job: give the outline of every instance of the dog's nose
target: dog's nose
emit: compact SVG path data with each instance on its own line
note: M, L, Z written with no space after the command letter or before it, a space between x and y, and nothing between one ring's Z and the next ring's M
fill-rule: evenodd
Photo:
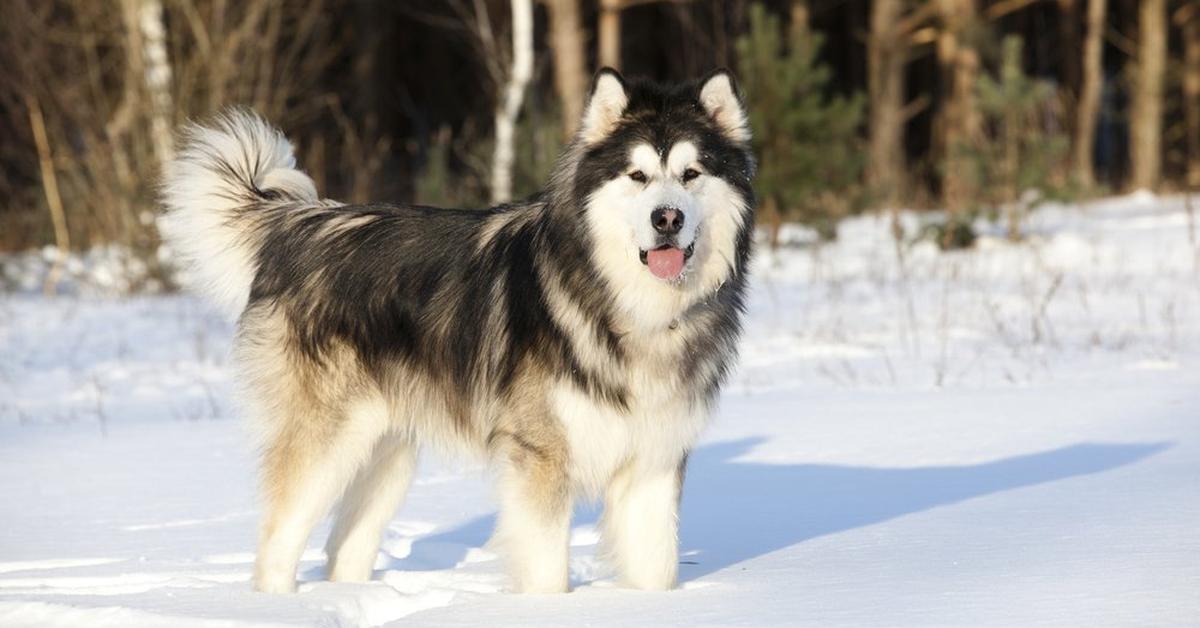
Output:
M664 235L674 235L679 233L682 228L684 220L683 214L677 209L670 207L660 207L653 210L650 217L652 225L657 232Z

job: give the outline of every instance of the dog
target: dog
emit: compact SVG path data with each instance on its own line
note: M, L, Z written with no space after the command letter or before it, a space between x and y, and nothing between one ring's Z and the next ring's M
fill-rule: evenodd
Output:
M496 468L500 508L492 543L505 558L515 592L567 592L570 519L574 500L603 500L601 549L625 586L658 591L675 587L678 568L678 510L688 453L705 425L737 353L754 225L753 162L747 113L731 73L721 70L697 81L668 85L626 78L607 68L594 77L576 136L563 151L544 190L528 199L480 211L387 204L348 205L319 198L313 180L296 167L291 145L281 133L248 109L227 110L205 125L189 125L164 176L162 233L191 276L216 301L238 317L233 355L243 396L261 439L264 507L253 585L262 592L294 592L297 565L312 528L334 508L334 525L326 546L330 581L369 581L385 527L403 500L421 447L476 454Z

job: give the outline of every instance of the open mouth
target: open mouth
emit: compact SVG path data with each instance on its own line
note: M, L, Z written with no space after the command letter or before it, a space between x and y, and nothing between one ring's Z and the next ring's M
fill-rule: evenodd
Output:
M641 250L639 255L641 262L647 266L653 275L661 279L670 280L676 279L681 275L686 262L694 252L694 242L684 249L666 244L650 250Z

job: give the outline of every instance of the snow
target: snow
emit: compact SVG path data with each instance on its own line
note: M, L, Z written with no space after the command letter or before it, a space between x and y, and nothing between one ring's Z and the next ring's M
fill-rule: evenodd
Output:
M970 251L946 253L926 242L908 240L897 255L889 214L844 222L837 244L812 248L798 227L783 234L795 245L758 256L741 364L700 447L691 458L681 516L681 587L665 594L620 589L596 557L596 506L581 505L572 532L571 594L558 596L509 595L502 563L485 546L496 511L485 469L464 461L426 459L407 503L389 527L374 582L357 586L322 582L324 527L309 541L297 596L256 595L249 586L255 539L254 455L232 399L228 355L232 326L204 302L182 295L113 296L112 252L70 262L65 294L47 299L36 294L49 257L36 253L5 264L16 290L0 299L0 626L241 626L516 625L861 626L932 625L1197 625L1200 613L1200 253L1184 198L1140 194L1077 206L1047 206L1029 218L1029 241L1008 244L996 230ZM914 235L925 216L903 212L898 219Z

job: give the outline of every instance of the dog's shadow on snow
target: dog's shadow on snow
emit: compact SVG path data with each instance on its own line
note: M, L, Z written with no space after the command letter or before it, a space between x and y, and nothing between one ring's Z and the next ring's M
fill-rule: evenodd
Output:
M692 580L737 563L828 534L844 531L980 496L1111 470L1146 458L1171 446L1167 443L1131 444L1081 444L974 465L907 468L772 464L737 460L767 439L749 438L707 445L694 451L690 459L681 512L681 581ZM468 548L483 546L492 531L494 516L477 518L459 527L414 541L409 557L391 560L388 569L450 569L461 563ZM574 525L595 523L599 513L594 507L577 511Z

